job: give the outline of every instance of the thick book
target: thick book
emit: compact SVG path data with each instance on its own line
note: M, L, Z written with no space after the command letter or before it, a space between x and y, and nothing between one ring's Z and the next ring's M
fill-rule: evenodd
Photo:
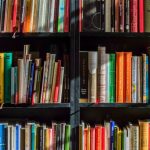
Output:
M12 53L4 53L4 102L7 103L11 103L11 74L12 60Z
M105 0L105 32L111 32L111 0Z
M144 3L144 26L145 32L150 32L150 1L149 0L145 0Z
M138 19L139 27L139 32L144 32L144 25L145 21L144 10L145 9L144 4L145 1L143 0L139 0L138 4L139 2L138 8L139 6L139 21Z
M97 52L88 52L88 98L89 102L95 103L96 102L97 94Z
M70 0L65 0L65 6L64 19L64 32L69 32L69 22L70 18L69 20L70 16L69 18L70 14Z
M87 102L88 98L88 52L83 51L81 52L80 53L80 102Z
M124 52L116 52L116 102L119 103L123 103L124 97Z
M130 32L138 32L138 1L136 0L130 0Z
M4 103L4 53L0 53L0 67L1 65L0 70L0 80L1 78L0 83L0 102L1 104Z
M101 149L101 141L102 143L101 138L101 125L96 125L95 128L95 150L97 150Z

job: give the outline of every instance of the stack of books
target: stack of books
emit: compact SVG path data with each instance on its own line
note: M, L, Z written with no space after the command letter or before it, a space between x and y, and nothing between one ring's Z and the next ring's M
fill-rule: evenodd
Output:
M81 51L80 54L80 102L104 103L148 103L149 99L149 55L145 53L141 53L141 55L137 56L133 55L132 52L122 52L110 53L106 53L106 46L99 46L97 51Z
M150 18L150 12L149 14L150 8L150 4L149 0L79 0L79 30L80 32L85 31L91 31L112 32L150 32L150 26L149 22Z
M36 56L35 60L31 57L31 53L29 53L29 45L25 45L24 48L24 53L22 58L17 59L14 53L14 57L17 61L17 65L13 65L13 53L0 53L0 79L1 77L0 84L0 103L8 103L15 104L26 103L30 104L41 103L55 103L68 102L68 96L69 92L68 81L70 79L65 79L68 77L66 69L68 69L68 65L66 65L68 62L67 57L68 59L67 54L64 54L62 60L57 58L55 53L46 52L46 60L44 60L44 65L42 66L43 63L41 58L37 57ZM63 92L63 97L62 95Z
M70 4L70 0L19 0L1 0L0 3L0 31L3 32L69 32Z
M71 128L69 124L63 123L58 124L56 123L52 123L52 126L50 127L44 124L45 125L41 125L33 122L29 122L24 125L20 124L0 123L0 149L4 149L11 150L11 149L16 150L21 150L25 149L32 150L36 150L40 149L42 150L57 149L70 150L70 144Z
M109 121L111 122L105 122L104 125L98 124L94 126L90 126L89 124L85 124L83 121L79 126L79 150L125 150L130 150L128 149L135 150L146 150L150 149L150 122L148 121L139 121L139 123L137 124L133 124L129 123L127 126L123 127L119 127L114 121Z

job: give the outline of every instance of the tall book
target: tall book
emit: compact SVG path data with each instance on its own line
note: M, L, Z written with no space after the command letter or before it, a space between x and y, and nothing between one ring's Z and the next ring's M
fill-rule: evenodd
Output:
M105 0L105 32L111 32L111 0Z
M138 1L136 0L131 0L130 3L130 29L131 27L130 32L138 32Z
M139 0L138 4L139 2L138 8L139 6L139 21L138 19L139 25L139 32L144 32L144 23L145 19L144 14L144 8L145 10L144 3L146 1L142 0ZM146 5L146 7L147 7L147 6Z
M106 47L102 46L99 46L98 49L98 62L97 75L98 73L97 78L97 102L101 102L102 103L106 102Z
M88 87L88 98L89 102L95 103L96 102L97 94L97 52L91 52L93 51L89 52L88 53L88 84L89 82Z
M64 20L64 32L69 32L69 20L70 6L70 0L65 0L65 7Z
M144 26L145 32L150 32L150 1L149 0L145 0L144 3Z
M119 0L115 0L115 32L119 32Z
M124 67L125 71L125 81L124 79L125 89L124 90L125 98L124 102L129 103L131 103L131 95L132 91L131 87L132 81L131 83L132 76L131 78L132 74L132 70L131 72L132 68L132 52L125 52L124 54L125 60L124 61L125 69Z
M130 0L125 0L125 32L130 32Z
M120 0L119 3L119 8L120 6L119 13L119 30L120 32L124 32L124 24L125 14L124 16L125 12L125 9L124 11L125 5L124 7L125 1L126 0Z
M116 102L119 103L123 103L124 97L124 52L116 52Z
M0 83L0 102L1 104L4 103L4 53L0 53L0 67L1 65L0 70L0 80L1 78Z
M80 102L87 102L88 98L88 73L87 75L88 69L88 52L80 51Z
M4 53L4 102L7 103L11 103L11 74L12 60L12 53Z
M70 145L71 131L71 126L68 124L66 124L65 129L65 141L64 150L70 150Z
M137 93L138 95L137 91L138 93L137 89L137 85L138 81L137 74L138 73L137 70L137 56L133 56L132 59L132 103L137 103L138 99L137 101L138 97Z

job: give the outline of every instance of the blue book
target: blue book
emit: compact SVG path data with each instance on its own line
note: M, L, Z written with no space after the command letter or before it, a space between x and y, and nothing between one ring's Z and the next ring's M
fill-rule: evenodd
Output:
M113 150L114 146L114 134L115 122L114 121L110 121L110 150Z
M5 138L5 131L6 125L4 124L0 124L0 150L5 150L6 145Z
M21 125L17 124L16 125L16 150L20 150L20 135Z
M32 63L31 66L30 78L29 87L29 98L28 96L29 100L29 103L31 103L32 99L33 88L34 80L34 63Z

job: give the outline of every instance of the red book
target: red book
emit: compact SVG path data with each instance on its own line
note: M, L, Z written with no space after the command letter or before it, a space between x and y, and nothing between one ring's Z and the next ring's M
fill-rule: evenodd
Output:
M87 137L88 131L86 127L84 130L84 136L83 134L84 138L84 150L87 150Z
M105 150L106 145L105 144L105 133L106 135L105 127L102 127L101 130L101 150Z
M101 146L101 126L96 126L95 129L95 150L100 150Z
M131 32L138 32L138 1L136 0L130 0L130 24Z
M144 0L139 0L139 32L144 32Z
M57 75L56 73L57 77L56 75L56 81L54 93L54 103L57 103L58 101L59 92L60 84L61 68L61 60L58 60Z
M83 7L82 4L82 0L79 0L79 32L82 32L82 18L83 10L82 12Z
M55 4L54 15L54 32L57 32L58 26L58 17L59 5L59 1L57 0L55 0Z
M13 18L12 22L13 30L16 28L17 24L17 12L18 0L14 0L13 14Z
M66 0L65 3L65 9L64 22L64 32L69 32L69 20L70 8L69 10L70 6L70 0Z
M95 128L91 128L90 131L90 150L95 150Z

